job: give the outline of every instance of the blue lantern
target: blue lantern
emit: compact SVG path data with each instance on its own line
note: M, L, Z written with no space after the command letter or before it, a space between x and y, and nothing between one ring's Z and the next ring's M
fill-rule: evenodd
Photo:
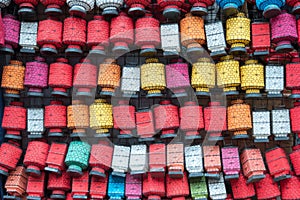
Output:
M110 199L124 199L125 193L125 177L115 176L111 174L109 176L108 191L107 195L108 195Z

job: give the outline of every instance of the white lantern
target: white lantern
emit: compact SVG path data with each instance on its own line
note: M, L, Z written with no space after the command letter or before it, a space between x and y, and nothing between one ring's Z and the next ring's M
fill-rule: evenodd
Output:
M125 177L128 170L129 162L130 151L130 147L114 145L114 151L112 161L112 168L113 170L112 175Z
M123 92L123 96L126 97L137 97L136 93L140 91L140 68L138 67L130 67L124 66L122 70L121 87L121 91Z
M30 138L42 138L43 136L43 132L45 131L44 124L44 109L42 108L28 108L27 111L27 132L28 132L31 134L27 136Z
M0 8L4 8L10 5L11 1L12 0L0 0Z
M19 45L22 46L20 52L25 53L35 53L35 51L38 47L37 46L37 38L38 22L21 22L20 37L19 41Z
M284 140L289 140L289 138L288 136L291 132L290 118L290 114L289 109L283 108L278 108L280 109L275 109L271 111L272 113L272 134L276 137L273 139L277 141Z
M185 167L186 169L189 173L189 177L202 177L203 175L204 170L203 165L203 161L202 148L200 145L197 145L193 146L186 146L185 149Z
M147 146L145 145L132 145L131 147L131 151L129 164L130 174L134 175L137 174L144 174L147 172L148 168L147 150Z
M280 65L267 65L265 69L265 89L268 93L268 97L282 97L282 95L281 93L284 89L284 66Z
M206 36L207 40L207 45L209 50L211 51L210 56L214 57L217 56L221 56L226 55L226 50L225 52L226 44L223 26L221 21L217 22L215 22L210 24L206 24L205 27Z
M252 118L253 124L253 132L254 142L269 142L269 141L268 137L271 135L270 118L270 111L266 111L262 110L260 111L253 111L252 114L253 120Z
M70 8L69 11L71 15L85 16L87 12L92 10L94 8L95 0L67 0L67 3Z
M161 34L161 42L163 51L165 56L172 55L177 55L179 54L181 50L180 47L179 32L179 28L178 24L162 24L160 28Z
M224 181L223 174L221 173L220 179L215 179L209 178L208 181L209 195L212 200L226 199L227 196L226 189Z
M123 0L96 0L96 4L99 8L103 10L102 15L118 15L119 13L119 11L124 2Z

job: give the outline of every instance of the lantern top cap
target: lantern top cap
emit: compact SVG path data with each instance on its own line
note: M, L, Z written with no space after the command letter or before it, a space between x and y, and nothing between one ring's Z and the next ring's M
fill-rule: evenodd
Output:
M158 63L159 61L159 59L157 58L148 58L144 61L147 63Z
M13 101L12 103L11 101L9 105L12 106L16 106L23 107L24 103L22 102Z
M129 100L119 100L118 104L119 103L121 105L129 105Z
M91 63L90 59L86 58L83 58L79 61L82 63Z
M202 57L197 60L199 62L210 62L211 64L211 59L207 57Z
M232 60L234 57L232 55L229 55L221 57L220 61L221 59L221 61Z
M123 12L121 12L120 11L119 16L126 16L127 17L128 16L127 13Z
M253 59L249 59L251 60L247 60L245 63L246 65L257 64L258 64L258 61Z
M68 63L68 59L64 58L59 58L56 60L57 62Z
M17 60L11 60L10 63L12 65L16 65L21 66L22 64L22 62Z
M62 105L62 101L52 100L51 102L50 100L50 105Z
M40 62L44 62L46 60L44 58L40 56L36 56L35 59L35 60Z
M241 12L240 11L237 15L236 13L236 17L246 18L246 17L245 13Z
M104 20L104 17L101 15L95 15L93 18L96 20Z
M106 103L106 100L104 99L95 99L95 101L93 102L98 103Z
M209 106L220 106L222 104L220 102L216 101L212 102L209 102Z
M194 101L188 101L183 104L186 106L191 106L196 105L198 104Z
M241 99L236 99L238 100L234 100L230 103L235 104L241 104L245 102Z
M171 101L169 100L162 100L161 102L160 100L160 105L164 105L171 104Z
M111 64L116 64L116 60L112 58L106 58L104 61L104 63Z

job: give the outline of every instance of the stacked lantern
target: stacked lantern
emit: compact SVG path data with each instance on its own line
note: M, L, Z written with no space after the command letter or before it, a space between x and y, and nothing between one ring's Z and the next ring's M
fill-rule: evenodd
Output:
M52 142L49 150L46 162L47 167L45 167L45 171L47 171L60 175L65 169L64 161L67 153L67 148L68 150L67 144L63 143L60 143Z
M205 175L212 178L219 179L222 166L221 163L221 157L220 150L219 146L203 146L204 167L207 173Z
M116 60L110 59L105 59L104 63L100 64L99 69L98 79L98 83L97 83L101 88L100 96L101 95L106 95L113 96L117 87L119 87L120 83L121 70L119 65L117 63L116 65Z
M136 123L137 133L140 138L138 139L141 141L145 141L154 140L153 136L157 133L155 132L154 123L153 114L152 110L140 110L135 113L136 121Z
M158 105L153 109L154 113L155 125L155 129L157 132L161 131L161 138L175 137L176 136L176 132L175 131L179 126L179 118L178 107L170 103L172 102L168 100L164 100L160 102L160 105Z
M20 97L19 92L24 89L24 83L25 71L25 67L23 66L21 61L13 60L11 60L9 65L4 66L3 69L2 79L1 83L1 87L5 89L4 97L13 97L18 98Z
M147 146L142 144L140 145L131 145L131 148L129 162L129 166L130 174L133 175L146 174L146 173L148 170L148 161L147 150Z
M66 0L66 2L70 8L69 11L70 14L72 15L76 15L82 17L84 17L87 13L89 11L93 10L95 4L95 0Z
M112 162L112 166L113 172L111 173L115 176L120 176L125 177L125 173L128 171L130 152L130 147L115 145L114 148L114 150Z
M5 188L7 193L8 194L4 196L3 195L4 199L21 198L25 197L26 192L27 180L27 176L25 172L25 168L22 166L18 166L15 170L11 172L5 184Z
M245 1L243 0L216 0L217 4L222 8L223 12L225 12L225 14L229 16L230 15L234 15L234 14L238 13L238 8L242 6L242 4L243 6Z
M21 22L20 34L19 45L22 46L20 52L25 53L30 53L34 54L37 48L37 38L38 26L38 22Z
M266 169L264 163L263 158L259 149L244 149L244 150L241 155L241 162L244 176L247 177L247 183L258 181L261 179L265 178L264 171L265 173Z
M13 54L14 52L13 48L14 49L18 47L19 38L20 26L20 22L14 18L16 17L12 15L5 15L2 20L3 22L4 39L5 41L4 47L0 48L0 52L1 51L7 52Z
M263 0L256 0L256 5L259 10L263 10L263 16L266 18L271 18L275 17L281 13L281 12L280 8L285 5L285 0L266 1Z
M18 6L19 4L19 7L18 14L22 16L22 17L31 18L29 17L35 15L35 10L34 10L37 5L38 5L39 1L37 0L14 0L14 1Z
M143 194L148 200L155 199L160 200L162 196L163 197L164 197L166 193L165 188L165 180L164 176L159 178L158 177L146 176L143 180Z
M91 181L90 187L89 194L92 199L102 199L106 196L108 177L103 178L102 176L101 178L94 176L92 176Z
M195 145L193 146L187 146L186 145L184 155L185 153L185 167L186 169L189 173L189 178L198 177L204 176L203 175L203 171L204 171L203 167L203 163L202 148L200 145ZM197 159L197 163L196 161Z
M294 60L298 62L287 63L285 67L285 84L286 88L291 90L292 94L288 97L293 98L300 98L300 60L296 59Z
M225 199L227 196L227 194L224 179L222 174L221 173L220 179L208 179L208 181L209 195L212 200Z
M269 174L266 174L264 178L258 182L256 183L254 183L256 191L257 198L258 200L271 199L275 199L279 197L280 197L280 191L278 185L272 178ZM266 189L267 188L269 189Z
M183 172L183 176L184 177L180 178L173 179L170 174L166 176L166 196L169 198L181 197L185 197L189 196L189 186L188 179L186 171L184 174Z
M49 175L48 181L47 190L52 190L52 195L51 193L50 198L56 199L56 198L60 199L65 199L66 197L65 193L71 189L71 179L68 173L64 172L60 175L62 176L58 176L57 174L51 173Z
M228 130L232 132L233 132L233 139L238 139L249 138L249 135L247 135L247 130L250 130L252 127L251 113L250 109L250 105L243 103L243 100L236 100L231 102L233 105L228 107L227 110Z
M29 176L28 179L26 191L27 195L27 199L43 199L45 194L45 192L46 176L45 172L41 172L41 175L38 177L33 176Z
M297 175L300 175L300 151L299 147L300 147L299 145L293 147L293 152L289 155L291 163L293 167L295 174L295 175L299 176Z
M296 15L297 14L299 14L300 8L300 6L299 1L295 0L297 1L293 0L286 0L286 4L290 6L291 8L292 6L292 13Z
M144 9L150 6L151 2L150 0L125 0L125 4L130 7L129 8L128 13L131 15L137 16L141 16L145 14L146 10Z
M270 111L266 110L254 110L252 113L253 120L252 118L253 126L253 132L254 142L269 142L269 140L268 138L271 134L271 128L270 115Z
M135 24L135 45L141 48L141 50L140 54L143 56L151 56L156 53L156 49L155 48L159 46L161 42L160 39L160 24L159 20L155 19L151 14L146 14L146 16L142 18L137 19L136 23ZM166 2L170 2L172 1L168 1Z
M58 15L62 14L62 7L66 2L66 0L40 0L40 1L46 8L44 12L48 15Z
M63 136L63 129L67 127L67 107L63 105L61 101L51 101L50 104L51 105L45 106L45 128L49 129L48 137L49 136Z
M221 106L220 102L209 102L209 107L204 108L204 119L205 129L209 135L209 140L221 140L223 139L222 135L222 131L226 131L227 129L227 111L225 106Z
M113 128L113 122L112 105L108 104L104 99L96 99L94 103L89 107L90 117L90 127L95 130L96 130L96 137L106 137L110 135L109 130L111 128Z
M290 111L290 116L292 132L293 132L298 135L299 138L300 132L300 126L299 122L300 118L299 114L300 112L300 102L295 102L294 104L294 108L291 108Z
M217 76L217 83L218 87L224 87L223 91L224 91L226 95L233 95L238 94L237 87L241 84L240 77L240 71L239 62L235 60L233 60L233 56L228 56L221 57L221 62L220 62L216 64Z
M86 199L88 198L89 190L89 175L87 171L85 172L84 172L82 176L78 177L74 177L72 180L72 191L71 193L72 199Z
M165 71L165 67L164 64L160 63L158 59L156 58L146 58L146 63L141 66L141 87L142 89L147 91L148 92L147 96L150 97L157 97L162 96L161 91L165 89L166 87Z
M51 94L54 95L68 96L67 89L71 88L72 86L73 69L72 66L68 64L68 60L64 58L58 58L55 63L50 64L49 75L48 85L53 89Z
M204 45L206 41L204 27L204 22L203 18L197 16L193 16L189 13L188 13L185 18L183 18L180 22L181 41L182 45L186 47L187 49L187 53L194 53L201 52L205 49L200 45Z
M210 51L211 51L210 56L214 57L217 56L221 56L226 55L226 50L225 52L226 45L223 26L221 21L217 22L216 22L209 24L205 24L205 30L207 41L207 46Z
M27 132L29 132L28 138L39 138L43 137L43 134L45 130L44 123L44 109L42 108L27 108Z
M296 20L295 16L287 13L285 12L281 12L283 13L275 17L270 20L271 25L271 29L272 37L271 35L272 42L276 43L276 48L274 49L278 52L284 52L288 51L288 52L293 50L293 45L292 47L291 43L296 41L298 38Z
M69 17L64 20L63 35L63 43L69 47L65 50L65 53L70 54L82 54L82 47L85 45L86 41L86 22L84 19L73 17Z
M140 69L141 68L137 67L124 66L122 69L121 86L121 90L123 94L124 97L137 97L136 93L140 91Z
M101 10L102 8L102 15L105 16L111 16L118 15L120 9L123 4L124 1L122 0L96 0L96 4Z
M281 93L284 89L284 66L282 65L272 65L268 64L265 68L265 89L268 93L268 97L282 97L282 95Z
M72 137L78 137L86 136L86 130L89 126L89 106L84 104L83 103L82 101L78 100L73 100L71 106L70 104L67 108L67 127L72 130L71 138Z
M9 106L5 106L3 114L2 124L2 128L7 130L6 131L5 138L17 139L20 140L22 139L21 135L21 131L26 129L26 110L23 106L23 103L21 102L11 102Z
M206 180L204 176L200 176L202 177L192 178L190 178L189 181L190 185L191 197L197 199L206 199L208 198L208 194Z
M161 44L164 56L178 55L181 50L180 45L180 38L179 40L180 35L179 30L179 25L175 23L171 23L173 24L161 24L160 26Z
M125 177L113 176L112 173L109 177L108 188L107 195L108 195L110 199L123 199L125 196Z
M168 144L167 147L167 163L168 173L169 177L174 178L182 178L184 174L184 148L182 143L175 143L173 144Z
M158 0L157 2L159 6L163 11L163 15L168 19L178 19L181 14L180 9L181 11L181 7L183 7L184 1L182 0L170 0L172 1L164 0Z
M26 63L25 77L24 81L24 85L28 87L29 88L27 94L30 96L43 96L43 88L46 88L48 85L48 66L45 62L44 63L45 59L40 57L35 57L35 61Z
M195 15L207 15L208 13L208 9L207 9L208 7L213 5L215 2L215 0L189 0L189 3L192 4L191 13Z
M95 65L91 64L90 60L86 59L84 59L80 61L82 62L76 64L74 68L73 85L73 86L76 91L76 96L85 96L92 97L93 95L93 90L95 90L97 86L96 84L97 78L97 68Z
M233 195L235 199L248 199L253 197L254 195L255 197L255 191L253 183L251 183L247 184L247 180L241 173L238 177L238 179L234 179L230 180L230 183Z
M183 107L180 107L179 114L180 112L180 129L184 131L185 133L185 138L188 139L193 139L201 137L198 132L198 130L200 130L204 128L203 112L202 108L203 110L202 106L198 106L196 102L190 101L189 102L185 102Z
M26 167L26 173L27 173L32 176L41 176L43 172L40 171L43 171L46 165L46 161L50 145L47 144L47 143L40 141L31 141L30 143L29 141L27 148L23 163Z
M250 19L246 18L245 14L243 13L238 13L236 16L226 20L226 40L227 42L231 47L229 52L235 54L246 53L246 51L245 46L249 44L250 40Z
M239 178L240 170L240 161L238 147L230 146L226 147L224 147L221 149L222 153L222 157L223 171L225 175L225 180L231 179L235 179Z
M126 53L130 51L128 45L133 44L134 38L134 27L133 20L129 17L125 14L127 13L122 12L119 16L116 17L111 20L110 31L110 42L114 43L114 47L112 51L118 54L121 54Z
M17 143L16 143L4 142L6 143L2 143L0 149L0 174L7 176L9 175L9 171L15 170L22 154L22 150Z
M254 56L268 55L269 54L269 50L271 46L271 41L270 24L267 22L255 22L251 24L252 34L251 33L252 48L254 51Z
M92 20L88 22L87 33L87 44L90 48L91 49L89 53L90 54L104 55L105 53L105 49L109 44L109 30L110 26L108 22L104 20L104 17L99 15L95 15L93 19L94 20Z
M281 108L275 109L271 111L272 115L272 133L275 137L274 140L288 140L289 138L288 136L291 132L290 120L290 116L289 109L287 109L283 107L284 108Z
M127 199L141 199L142 197L142 176L136 176L128 174L126 176L126 184L125 189L126 187L125 193L125 197L126 195Z
M300 197L300 191L299 189L300 185L300 181L299 177L295 176L292 176L291 178L280 181L281 197L281 199L285 200L292 199L299 199Z
M154 177L164 177L165 173L166 163L166 148L165 144L153 144L149 145L149 163L150 175Z
M71 175L75 177L76 176L82 176L83 174L83 170L84 170L88 167L88 163L90 155L91 146L88 144L84 142L80 141L72 141L69 146L67 155L66 156L65 160L65 164L68 168L67 172Z

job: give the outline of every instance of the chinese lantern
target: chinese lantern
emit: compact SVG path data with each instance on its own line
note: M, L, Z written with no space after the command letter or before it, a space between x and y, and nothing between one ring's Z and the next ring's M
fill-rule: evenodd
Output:
M278 16L280 13L281 15L281 9L279 9L285 5L285 0L266 1L262 0L256 0L256 5L258 9L263 11L263 16L266 18L272 18Z
M149 147L149 163L150 175L154 177L164 177L165 173L166 163L166 148L165 144L161 144L157 143L158 144L150 144Z
M38 177L32 176L28 176L27 186L26 191L27 195L26 196L27 199L43 199L45 194L45 184L46 176L45 172L41 172L41 175Z
M181 13L181 7L183 7L184 1L182 0L170 0L172 1L166 0L158 0L157 2L159 6L163 11L163 15L168 19L178 19L180 17Z
M160 21L151 16L153 15L151 14L147 14L142 18L138 18L135 24L135 45L141 48L140 55L143 56L152 56L157 53L156 52L156 48L161 44L160 37ZM170 1L165 1L168 2L172 2ZM160 0L157 2L159 3Z
M250 19L246 18L245 14L243 13L238 13L236 16L231 18L227 19L226 24L226 42L231 46L230 51L231 54L237 54L246 53L246 51L245 46L249 44L250 40Z
M0 174L5 175L3 176L8 176L10 171L15 170L20 159L22 154L22 150L20 147L18 143L16 143L4 142L6 143L2 143L0 147Z
M241 174L240 174L237 179L234 179L230 180L230 183L232 191L235 200L236 199L250 199L255 196L255 191L253 183L251 183L247 184L247 179Z
M240 71L239 62L233 59L233 56L229 55L227 56L221 57L221 61L220 62L216 64L217 78L217 83L218 87L223 87L223 91L224 91L226 95L234 95L238 94L237 87L240 86L241 82L240 77Z
M22 16L23 17L29 18L33 17L36 13L35 10L35 6L36 8L39 2L39 0L14 0L14 1L19 7L18 14Z
M103 16L97 15L95 15L92 20L88 22L87 31L87 44L90 48L89 54L104 55L105 55L105 48L109 46L109 34L110 26L109 22L106 21Z
M267 55L269 54L269 50L271 46L271 40L270 26L269 22L253 22L251 25L252 35L251 33L252 48L254 51L253 55L256 56L260 56Z
M213 5L215 2L215 0L189 0L189 3L192 4L192 7L190 11L193 15L198 15L202 16L203 15L207 15L208 13L208 7Z
M165 184L165 180L164 176L162 177L154 177L150 175L143 177L143 188L142 186L143 191L143 195L149 200L153 199L157 199L159 200L162 198L160 197L164 197L166 193ZM174 180L176 179L171 179Z
M26 128L26 110L23 106L23 102L11 102L9 106L5 106L4 109L2 123L2 128L7 130L6 131L5 138L21 140L22 139L21 135L21 131L25 130Z
M83 53L82 49L85 45L86 41L86 21L83 19L74 17L70 16L72 17L69 17L64 20L63 35L63 44L68 45L67 49L65 51L66 54L81 54Z
M217 4L221 7L223 11L227 16L237 14L238 12L238 8L242 6L242 4L243 6L245 1L243 0L216 0Z
M206 172L206 176L209 177L219 179L222 165L221 164L221 159L220 150L219 146L203 146L203 147L204 167Z
M167 56L178 55L181 50L180 44L179 33L179 26L177 23L174 23L170 24L161 24L160 26L161 44L164 56Z
M221 106L220 102L209 102L209 107L204 108L204 117L205 131L207 131L209 138L207 139L213 141L218 140L223 140L222 133L222 131L226 131L227 129L227 110L225 106Z
M97 86L96 81L97 83L97 67L91 63L89 59L84 59L80 61L82 62L76 64L74 68L73 83L73 87L76 91L76 96L85 96L92 97Z
M55 63L50 64L49 75L48 85L53 89L51 93L52 95L67 96L68 96L67 89L71 88L72 86L73 69L71 65L68 64L68 60L64 58L58 58Z
M83 176L84 174L83 170L84 170L88 167L88 163L90 155L91 146L88 143L80 141L72 141L69 146L67 154L65 160L65 164L68 168L67 172L72 176L75 177Z
M46 8L44 12L46 12L44 13L50 16L53 15L61 15L63 13L62 8L66 2L66 0L40 0L41 4L43 4Z
M184 172L183 175L183 177L174 179L170 174L166 175L166 195L168 198L181 197L185 197L189 195L189 184L186 172Z
M2 18L3 24L4 37L5 43L4 45L1 49L0 47L0 51L3 51L12 54L14 53L14 49L18 47L20 27L20 23L16 18L15 16L11 15L6 15Z
M156 133L154 127L153 111L148 109L143 109L145 110L140 110L135 113L137 133L139 137L139 141L151 141L155 139L153 137Z
M30 53L34 54L37 48L37 38L38 26L38 22L21 22L19 45L22 47L20 51L22 53Z
M48 66L45 62L45 59L41 57L37 57L36 56L35 61L29 62L26 63L25 77L24 82L24 86L28 87L29 88L27 94L29 96L43 96L43 88L47 88L48 84Z
M66 192L70 190L71 188L71 178L68 173L64 172L60 176L56 174L52 173L49 174L47 189L48 190L52 190L52 195L51 193L50 198L57 199L65 199L66 197Z
M125 0L125 4L129 7L128 13L131 15L136 16L143 16L146 12L145 8L149 7L151 3L151 1L149 0Z
M108 145L99 143L100 144L93 144L91 148L91 156L90 154L89 164L92 168L90 172L90 175L95 176L101 178L106 177L106 171L107 171L110 169L113 155L113 147L112 147Z
M272 121L272 133L275 137L274 139L275 141L282 140L287 140L289 139L288 135L291 133L290 118L290 114L289 109L284 108L286 107L280 107L282 108L278 108L271 111Z
M176 133L175 130L180 127L179 126L179 118L178 107L175 105L171 104L171 100L164 100L160 102L160 104L155 106L153 110L155 122L155 129L157 132L161 131L161 138L163 138L176 137Z
M113 170L112 175L117 176L125 177L125 173L128 171L130 152L130 147L124 146L115 145L114 148L112 163L112 168Z
M209 178L208 180L209 196L212 200L225 199L227 196L227 194L224 179L222 173L221 174L220 179L215 179Z
M166 72L166 81L167 87L174 95L171 97L178 97L187 96L186 90L190 87L189 73L188 70L188 64L183 62L182 59L181 59L176 60L170 62L173 62L167 65L165 70Z
M215 87L215 74L216 72L215 65L209 58L203 57L204 58L199 58L197 62L192 65L191 83L192 87L196 90L196 95L209 96L210 96L209 89Z
M68 147L66 143L60 143L52 142L49 150L46 162L47 167L45 167L45 171L46 171L60 175L63 173L61 172L65 170L65 168L64 162Z
M102 199L106 196L107 186L108 179L106 175L106 177L102 177L100 178L96 176L92 176L91 181L90 187L89 194L92 199Z
M27 108L27 132L29 132L28 138L42 138L45 130L44 123L44 109L42 108Z
M276 182L280 181L284 179L289 178L292 176L290 175L291 171L288 159L287 160L287 156L283 148L281 148L277 147L266 152L265 155L265 156L269 171L270 174Z
M269 140L268 138L271 134L271 128L270 115L270 111L266 110L267 109L264 109L260 110L254 110L252 113L253 120L252 118L253 126L253 132L254 142L269 142Z
M277 44L275 45L277 45L275 49L278 52L289 52L293 50L293 46L291 44L292 42L296 42L298 38L296 20L295 16L290 14L283 11L281 14L275 17L270 19L271 29L271 36L272 42Z
M125 177L115 176L111 174L109 175L108 188L107 194L110 199L123 199L125 196Z
M190 180L195 177L199 177L203 176L204 168L203 169L203 164L202 147L199 145L196 145L192 146L187 146L186 145L184 154L185 156L185 167L189 175ZM195 185L196 183L197 182L195 178Z
M82 176L78 177L74 177L72 180L72 191L71 193L72 199L88 199L89 191L89 174L86 170L85 172L83 172Z
M296 147L295 145L292 149L294 150L292 151L294 152L290 153L289 157L294 170L296 176L299 176L300 174L300 151L299 147L300 147L298 144Z
M90 11L93 10L95 4L95 0L66 0L67 5L70 7L69 12L72 15L81 17L85 17L85 16L89 10Z
M126 176L125 195L127 198L128 199L141 199L142 197L142 176L139 176L127 174Z
M300 132L300 126L299 122L300 118L299 114L300 112L300 102L296 101L298 102L294 102L294 107L290 109L290 117L292 132L298 135L299 138Z
M26 173L27 173L31 176L41 176L42 172L46 166L46 161L49 150L50 145L44 142L40 141L31 141L30 143L29 141L27 148L23 163L26 167Z
M23 66L21 61L13 60L11 60L9 65L4 66L3 69L2 79L1 83L1 87L5 89L4 97L9 97L18 98L20 97L19 92L24 89L24 83L25 71L25 67Z
M227 108L227 112L228 118L227 116L228 130L232 132L233 132L233 139L244 139L249 138L249 135L247 135L247 131L251 129L252 129L252 123L251 116L250 105L246 104L243 100L237 99L239 100L232 101L232 105Z
M205 30L207 41L207 46L210 51L211 51L210 56L215 57L219 56L223 56L227 54L225 50L226 46L225 38L224 35L224 31L223 26L221 21L212 23L208 24L205 24Z
M191 178L189 180L191 195L191 197L195 199L207 199L208 197L208 192L207 187L206 180L204 176L199 176L201 177Z
M67 127L67 107L63 105L61 101L51 101L50 104L51 105L45 106L45 128L49 129L48 137L49 136L63 136L63 129Z
M298 62L287 63L285 67L285 83L286 89L290 89L292 93L289 97L292 98L300 98L300 61Z
M15 170L11 171L7 179L5 184L5 188L7 193L7 195L3 195L4 199L12 199L21 198L25 197L26 191L27 182L27 178L28 178L25 172L25 168L22 166L17 166Z
M300 191L299 189L300 185L300 181L299 177L295 176L292 176L291 178L280 181L281 198L282 200L295 199L299 199L300 197Z
M167 147L167 162L168 174L170 178L181 178L183 177L184 169L184 147L182 143L175 143L173 144L168 144Z
M267 97L282 97L282 95L281 93L284 89L284 66L282 65L275 65L267 64L265 68L265 89L268 93Z
M266 169L264 163L263 158L259 149L252 149L248 148L250 149L244 149L241 155L241 162L244 176L247 178L247 182L249 185L249 183L258 181L261 179L265 178L264 171L265 173Z
M89 108L90 116L90 128L96 130L96 137L107 137L110 135L109 130L109 129L113 128L113 122L112 105L107 103L106 102L104 99L96 99L93 104L91 104Z
M48 18L48 19L40 21L39 24L38 28L37 41L38 45L41 47L40 52L43 54L56 54L59 52L56 50L62 47L62 30L63 26L62 22L55 20L51 18Z
M204 22L203 18L197 16L193 16L191 15L193 14L190 13L186 14L185 18L181 19L180 22L181 41L182 45L187 48L187 53L198 53L204 51L203 47L200 45L204 45L206 42L204 27Z
M89 106L84 104L83 105L83 101L77 100L73 100L71 106L70 104L67 108L67 127L72 130L71 138L72 137L82 137L86 136L86 130L89 126Z
M269 174L267 174L266 173L265 178L256 183L254 183L256 191L257 198L258 200L271 199L275 199L280 196L280 191L278 185L272 178Z
M179 111L180 117L180 129L184 131L185 133L185 138L191 139L195 139L201 137L199 134L198 130L204 129L204 124L202 106L197 105L197 103L192 101L187 101L189 102L185 102L183 107L180 107Z
M96 4L101 10L102 8L102 15L105 16L117 16L119 13L119 11L124 2L123 0L96 0Z
M140 68L138 67L134 67L124 66L122 67L121 86L121 90L123 94L124 97L137 97L137 95L136 93L140 91Z
M161 91L163 91L166 87L165 71L165 67L164 64L160 63L159 62L158 58L147 58L145 64L144 64L140 67L141 71L141 88L146 91L147 91L147 97L158 97L162 96Z
M225 175L225 180L232 179L237 179L239 178L240 170L240 161L238 147L232 146L228 146L226 147L222 147L221 152L222 150L222 157L223 171Z

